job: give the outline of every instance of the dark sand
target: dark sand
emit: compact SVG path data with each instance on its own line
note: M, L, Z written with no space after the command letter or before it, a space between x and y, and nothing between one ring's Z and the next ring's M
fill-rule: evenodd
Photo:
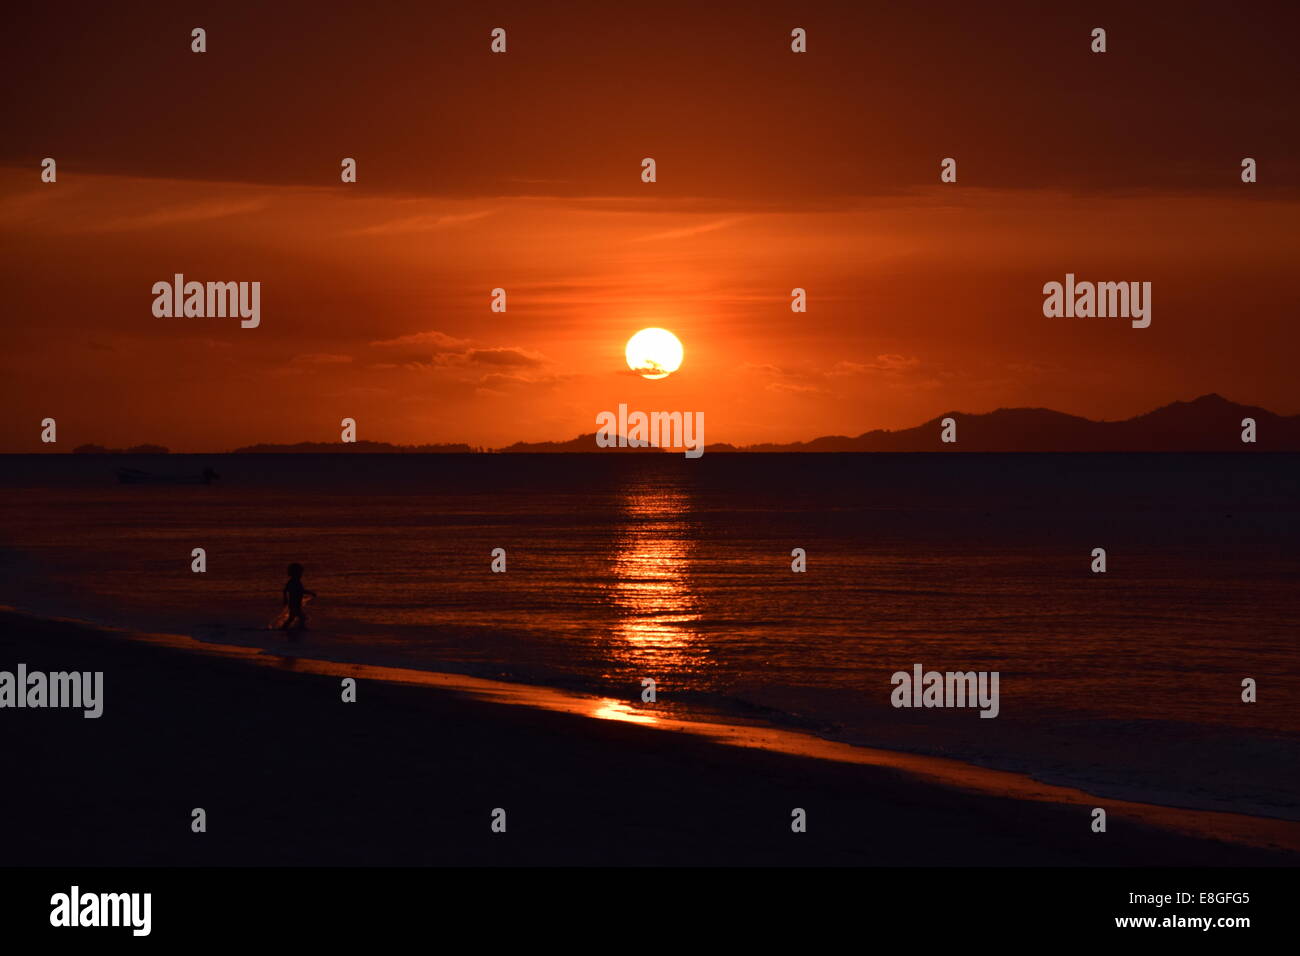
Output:
M1183 836L1110 815L1107 834L1093 834L1084 807L971 794L890 770L725 746L692 736L572 715L485 703L428 688L361 680L357 704L341 703L339 678L286 671L139 643L87 628L0 612L0 669L105 671L104 716L93 721L72 710L0 709L0 810L6 823L0 865L50 865L826 864L833 865L1295 865L1296 855ZM493 807L507 809L508 833L493 834L488 823ZM808 833L790 832L793 807L808 810ZM207 810L208 833L191 833L191 809Z

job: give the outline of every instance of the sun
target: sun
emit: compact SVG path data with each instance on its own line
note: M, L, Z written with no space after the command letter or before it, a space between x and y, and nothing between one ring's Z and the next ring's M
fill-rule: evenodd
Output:
M682 344L673 333L661 328L645 328L634 334L628 341L625 348L626 361L629 367L648 379L661 379L678 370L682 363L684 352Z

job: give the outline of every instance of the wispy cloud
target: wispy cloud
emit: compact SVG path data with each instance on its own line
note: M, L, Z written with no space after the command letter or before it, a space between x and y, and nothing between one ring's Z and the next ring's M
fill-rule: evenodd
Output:
M143 214L117 217L83 225L82 232L116 232L149 229L221 219L262 211L270 204L266 198L219 200L180 204L159 208Z
M645 242L680 239L711 232L727 228L742 221L744 217L731 217L700 224L654 233L636 238L630 241L639 242Z
M869 374L873 372L900 372L909 371L918 367L920 363L918 358L894 354L881 354L876 356L874 361L862 362L841 361L832 366L825 374L830 377L861 375Z
M797 394L829 394L831 383L875 377L895 385L905 380L923 364L917 357L884 352L867 361L839 361L827 368L818 368L805 365L788 367L767 363L746 363L741 366L741 371L767 380L764 386L767 390Z
M400 218L354 230L348 235L387 235L420 233L433 231L482 219L494 214L496 210L490 209L458 214L421 214Z
M471 349L465 353L466 360L471 363L504 366L536 366L544 364L544 359L538 354L515 348L489 348L487 349Z
M386 340L371 342L371 346L390 351L399 351L409 365L433 368L482 366L503 367L537 367L547 364L546 358L540 353L524 348L481 345L433 329Z
M459 339L436 330L430 330L406 335L387 340L373 341L369 345L379 347L418 347L425 350L436 352L464 351L470 344L468 340Z

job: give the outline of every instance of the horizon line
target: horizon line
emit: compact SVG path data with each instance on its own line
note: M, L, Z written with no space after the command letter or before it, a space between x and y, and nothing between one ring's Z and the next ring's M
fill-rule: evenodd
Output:
M670 453L684 446L631 445L621 448L591 448L590 452L558 448L548 451L541 450L543 446L566 446L594 437L598 431L580 433L572 438L532 441L518 440L502 446L490 446L464 441L413 442L405 443L367 439L351 442L310 440L288 441L257 441L221 450L175 451L164 445L146 442L120 448L107 447L94 442L84 442L69 451L2 451L1 455L59 454L158 455L299 454L319 453L370 454L605 454L611 451L628 452ZM873 436L898 436L940 422L946 417L980 418L1008 412L1030 412L1045 413L1092 425L1102 426L1132 423L1160 411L1215 400L1223 406L1264 413L1276 419L1300 419L1300 415L1284 415L1259 406L1235 402L1214 391L1189 400L1175 400L1123 419L1092 419L1042 406L1001 406L989 412L941 412L919 424L897 429L869 429L855 435L831 434L789 441L764 441L740 444L725 441L711 443L715 453L847 453L884 454L926 453L924 449L833 450L822 451L808 446L831 441L857 441ZM1103 449L1012 449L1009 453L1114 453ZM963 448L935 449L947 453ZM1163 454L1171 449L1150 449ZM982 452L1002 453L985 447ZM423 451L418 449L448 449Z

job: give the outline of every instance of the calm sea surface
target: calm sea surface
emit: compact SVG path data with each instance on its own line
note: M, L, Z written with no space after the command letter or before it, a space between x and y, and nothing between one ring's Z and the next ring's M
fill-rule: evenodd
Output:
M849 742L942 754L1124 796L1300 818L1300 667L1300 455L711 455L692 461L675 455L441 456L9 456L0 458L0 600L24 609L239 643L277 644L266 625L277 614L288 562L304 563L306 587L319 592L302 655L462 672L639 700L642 678L656 679L662 708L804 728ZM1000 717L980 720L976 711L891 708L891 674L917 663L928 669L1000 671ZM212 486L118 484L113 471L122 464L177 475L214 467L222 479ZM1241 680L1258 681L1260 703L1240 702ZM1106 548L1108 573L1090 573L1091 551ZM206 549L207 573L191 573L191 550ZM793 548L807 550L807 573L791 573ZM494 548L506 549L507 573L489 571Z

